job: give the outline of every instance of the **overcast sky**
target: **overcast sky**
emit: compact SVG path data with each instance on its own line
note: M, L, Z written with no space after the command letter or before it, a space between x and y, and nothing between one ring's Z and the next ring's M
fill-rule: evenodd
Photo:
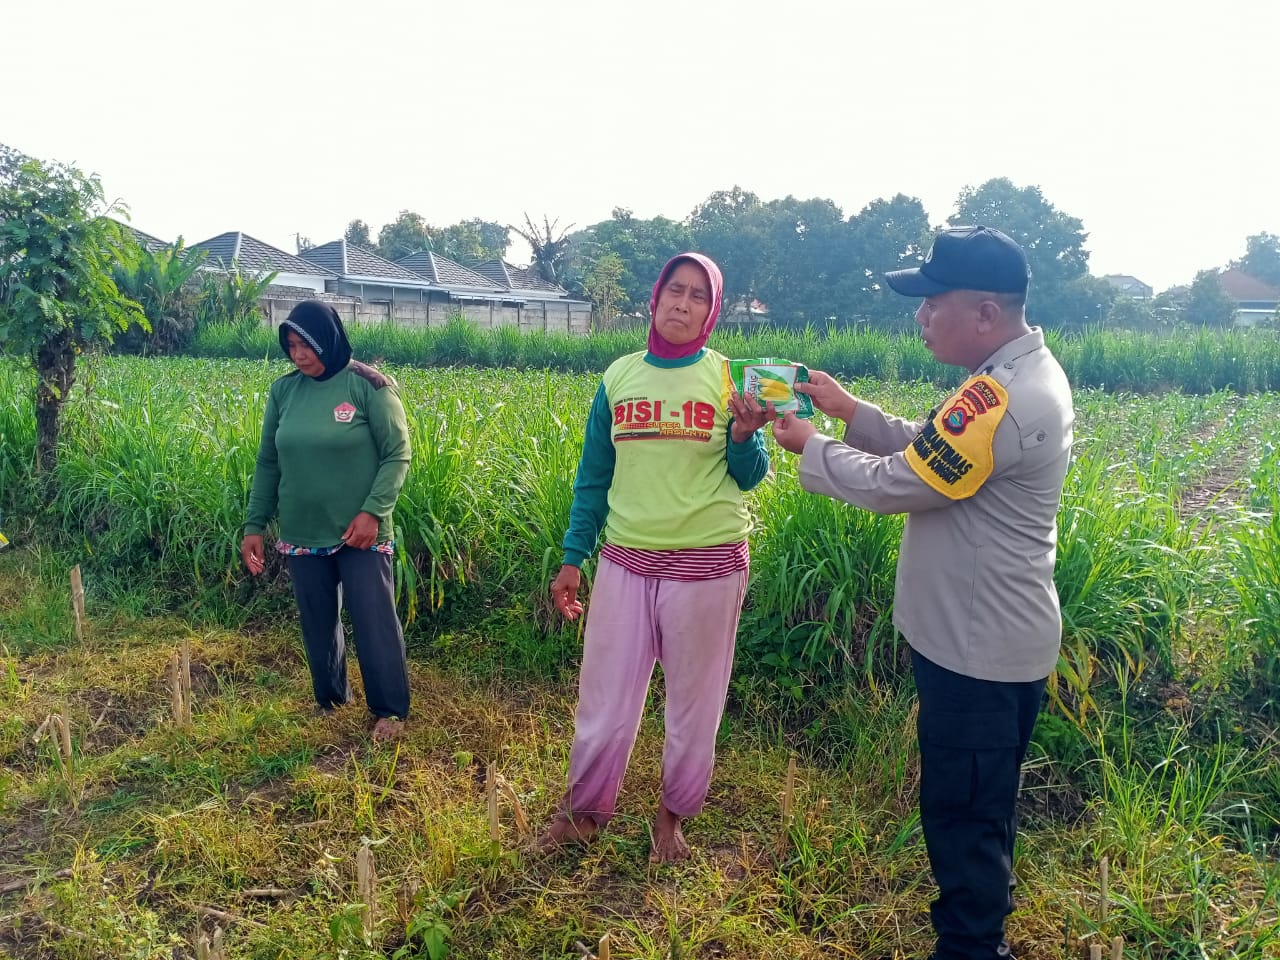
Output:
M1040 186L1050 203L1085 222L1093 273L1131 273L1160 290L1242 255L1247 235L1280 229L1280 3L1275 0L1074 0L1070 3L1000 0L709 2L702 0L513 0L132 2L7 0L0 8L0 141L38 157L72 162L101 176L108 194L128 202L134 225L169 241L240 230L292 252L295 232L320 243L338 237L353 217L378 227L408 207L439 226L473 217L521 224L524 213L582 227L607 218L615 206L680 220L713 191L739 185L766 200L788 195L829 198L849 216L877 197L919 196L934 224L946 221L962 188L997 176Z

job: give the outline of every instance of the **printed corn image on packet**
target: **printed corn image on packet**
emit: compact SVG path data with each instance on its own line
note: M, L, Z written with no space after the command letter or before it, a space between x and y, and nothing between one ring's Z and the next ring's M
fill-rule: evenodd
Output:
M794 411L800 418L813 418L814 409L809 396L794 392L794 383L808 381L808 370L804 365L778 358L754 358L750 359L727 359L723 365L721 398L722 406L728 407L732 387L745 397L754 397L762 407L771 400L778 415Z

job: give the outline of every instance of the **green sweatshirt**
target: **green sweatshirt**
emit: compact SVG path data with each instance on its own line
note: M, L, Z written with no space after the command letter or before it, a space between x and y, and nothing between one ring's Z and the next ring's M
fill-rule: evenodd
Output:
M244 530L246 534L261 534L278 509L281 540L296 546L327 547L338 545L345 530L359 512L367 512L379 519L378 543L393 539L392 511L405 478L411 455L406 418L395 381L364 364L353 360L341 372L322 382L295 371L276 380L270 389Z

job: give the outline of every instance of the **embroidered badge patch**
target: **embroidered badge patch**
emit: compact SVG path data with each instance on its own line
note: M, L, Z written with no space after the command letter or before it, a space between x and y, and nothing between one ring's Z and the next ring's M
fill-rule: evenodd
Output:
M333 412L335 421L339 423L351 423L358 409L348 402L343 402L334 408Z
M994 434L1007 409L1008 394L999 383L989 377L978 376L966 381L956 394L940 407L906 451L906 461L913 471L929 486L951 499L963 499L973 495L993 472L992 445Z

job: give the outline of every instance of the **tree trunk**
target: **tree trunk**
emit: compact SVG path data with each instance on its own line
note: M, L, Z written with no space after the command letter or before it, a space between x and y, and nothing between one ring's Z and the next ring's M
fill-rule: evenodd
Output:
M36 359L37 382L35 406L37 429L36 470L42 474L50 473L57 466L61 410L75 380L76 349L69 331L64 331L39 346Z

